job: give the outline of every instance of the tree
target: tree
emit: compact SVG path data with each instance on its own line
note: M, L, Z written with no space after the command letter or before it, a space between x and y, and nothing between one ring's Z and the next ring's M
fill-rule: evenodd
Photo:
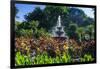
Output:
M85 32L83 27L79 27L79 29L78 27L76 31L78 34L80 39L79 40L81 43L83 36L84 38L84 34Z
M19 28L19 26L21 23L17 21L15 21L15 30L18 30Z
M94 25L88 25L87 28L88 33L87 31L88 35L89 34L91 40L93 36L94 39Z
M68 10L66 6L51 6L50 5L46 6L42 11L38 6L38 8L34 8L36 9L32 11L34 12L32 12L27 15L25 15L25 18L27 22L29 22L33 20L38 20L39 21L39 25L38 28L42 28L46 29L46 31L52 30L51 29L52 27L56 25L58 16L61 15L62 19L64 18L65 14L69 13L68 12ZM62 23L63 23L63 22L62 21Z
M71 8L70 7L69 12L68 18L69 16L69 21L71 21L77 24L78 26L83 27L84 27L93 23L94 21L94 19L89 17L85 14L83 10L76 8Z
M23 24L23 26L26 26L25 28L28 26L26 25L31 25L29 24L28 23L30 23L32 21L38 21L38 24L37 29L41 29L42 28L46 30L48 32L50 32L55 25L57 24L57 20L59 15L61 16L61 22L62 26L66 26L67 27L64 27L64 31L65 29L66 33L68 33L68 30L71 23L75 23L78 27L87 27L85 26L93 24L94 20L93 18L87 17L87 16L84 12L83 10L76 8L69 7L71 8L64 6L54 6L48 5L43 9L39 8L41 7L36 7L33 11L25 15L25 18L27 23L26 23ZM74 34L79 34L76 32L75 31L77 27L75 28L76 27L72 27L69 32L69 37L71 34L71 37L73 37L73 33ZM77 36L79 35L75 35Z
M68 32L67 32L70 39L73 39L78 40L78 34L76 32L78 26L76 25L78 24L70 24L68 30Z
M35 20L41 21L42 19L43 13L41 9L39 8L41 7L36 7L33 11L24 16L27 22L29 22L34 20L37 21Z
M45 10L44 8L44 12L46 19L45 18L46 22L47 29L51 30L50 29L57 24L57 20L59 15L61 16L61 21L63 22L61 22L63 26L66 21L63 21L64 17L65 19L66 14L68 14L68 8L65 6L53 6L47 5L49 6L46 6Z
M15 31L16 35L15 33L16 36L20 36L19 32L21 23L17 21L15 21Z
M25 37L29 37L28 38L33 36L33 34L32 30L26 29L21 29L18 31L19 37L21 36Z
M31 38L32 36L32 34L36 34L37 33L38 21L25 22L19 23L21 22L16 21L15 26L15 28L16 36L20 37L18 36L29 36L29 34Z
M73 23L69 25L69 29L68 30L75 32L76 31L78 26L76 25L78 24Z
M34 20L34 21L38 21L39 22L38 27L39 28L43 27L44 29L46 26L45 22L46 23L45 19L46 19L42 9L40 7L36 7L34 10L26 15L25 16L26 22L28 22L28 23Z

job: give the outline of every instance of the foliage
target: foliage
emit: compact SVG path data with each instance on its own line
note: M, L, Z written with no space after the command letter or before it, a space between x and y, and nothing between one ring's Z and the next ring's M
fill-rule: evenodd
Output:
M42 27L46 29L47 31L51 29L52 27L56 25L58 16L61 15L63 20L64 16L64 14L67 14L68 12L68 8L66 6L62 7L58 6L53 6L47 5L49 6L46 6L43 10L38 7L39 8L35 8L35 10L27 15L25 15L26 22L27 20L29 22L33 20L38 20L39 22L39 27L41 28ZM37 18L37 16L38 16L38 17Z
M32 30L28 30L22 29L17 33L21 36L26 37L32 37L32 33L33 34Z
M84 37L83 35L85 34L84 28L82 27L78 27L76 31L78 33L79 37L79 41L81 42Z
M38 27L38 21L32 21L28 23L26 22L22 23L16 22L15 25L16 23L15 28L16 36L19 37L20 36L29 37L33 37L33 36L37 38L39 38L41 36L49 36L49 35L44 28L39 28L41 29L36 28Z
M86 40L88 41L83 41L81 45L82 47L82 55L88 54L92 55L93 58L97 57L96 56L96 49L95 45L96 47L95 42L94 40Z
M94 60L94 58L89 54L85 54L83 58L81 58L81 62L89 62Z
M84 27L93 23L94 23L94 19L89 17L86 17L88 16L84 13L85 12L80 9L76 8L70 8L69 11L69 15L67 16L71 19L68 19L79 26Z
M78 26L76 25L78 24L73 24L73 23L69 25L68 29L67 33L68 31L68 35L70 39L73 39L78 40L78 38L79 38L77 33L76 32Z
M38 38L41 37L49 37L51 35L49 33L44 30L46 29L41 28L40 29L39 28L35 34L34 32L34 37Z
M90 24L92 25L89 25L87 26L87 30L86 30L88 34L90 37L90 39L94 39L94 25Z
M62 43L58 43L58 42L54 40L49 37L41 37L41 38L36 40L35 38L35 42L33 39L26 38L28 39L24 38L16 38L16 44L15 42L16 46L16 65L19 65L23 64L21 65L26 64L24 65L29 64L29 65L32 64L45 64L60 63L71 63L75 62L72 60L76 58L81 58L81 61L78 62L82 62L86 61L85 62L89 61L93 61L92 58L94 59L95 58L94 55L91 55L95 53L94 48L95 46L93 44L96 44L92 41L92 44L91 43L91 42L87 42L87 43L86 42L81 44L81 48L75 40L70 39L68 45L65 40L62 45ZM30 52L32 51L36 51L35 52L35 54L33 56L30 54L34 53L34 52ZM90 46L88 45L84 45L88 43L89 44L90 44ZM90 56L88 55L89 53L90 55Z
M69 43L69 47L68 51L72 58L77 58L81 57L82 51L82 47L80 46L79 45L75 40L70 40Z
M69 38L73 38L77 40L77 41L81 41L85 35L78 33L80 32L78 28L77 30L78 27L83 27L83 28L92 24L94 24L94 19L89 17L87 17L87 16L84 12L83 10L76 8L72 8L71 6L71 8L64 6L54 6L48 5L47 7L46 5L44 9L39 8L41 7L36 7L33 11L28 13L28 14L25 15L25 21L21 23L19 23L21 24L17 26L18 28L19 29L15 31L17 31L16 35L18 33L20 29L29 29L33 30L33 35L38 35L35 37L37 37L42 34L38 34L41 33L42 30L41 29L42 27L45 31L44 33L48 32L51 33L50 30L52 30L52 28L56 25L58 16L60 15L61 16L61 20L62 26L67 26L63 28L65 29L64 30L66 31L66 34L68 34ZM93 36L95 35L89 31L91 31L89 27L87 27L88 34L89 34L91 38L95 38ZM71 24L74 24L74 27L73 25ZM83 30L81 29L80 29L81 31ZM20 36L19 33L18 36ZM16 11L17 13L17 10ZM71 26L72 25L72 28ZM79 32L76 32L77 31Z
M41 54L37 54L37 55L33 57L33 60L32 57L28 56L30 55L27 56L23 55L19 52L17 52L16 57L16 63L17 67L19 65L26 65L39 64L49 64L62 63L73 63L71 56L69 54L63 53L62 56L57 56L54 58L53 58L49 56L48 55L46 52L44 52ZM95 60L94 59L91 55L87 54L85 54L84 57L81 57L80 62L87 62Z
M78 25L79 26L85 27L86 26L94 23L94 19L89 17L87 17L87 16L84 12L83 10L76 8L71 8L64 6L53 6L49 5L47 6L43 9L42 9L39 7L37 7L31 12L26 15L25 16L26 21L29 22L33 20L36 20L34 21L38 20L39 22L39 27L41 28L42 27L46 29L46 31L52 30L51 29L52 27L56 25L58 16L61 15L62 22L61 22L63 26L66 26L66 30L67 29L70 23L74 23Z
M29 55L27 56L24 55L19 52L17 52L16 55L15 59L16 63L15 61L16 65L16 66L25 65L32 65L33 64Z
M33 63L38 64L46 64L59 63L67 63L71 62L71 58L70 55L67 54L66 56L65 52L62 56L57 56L54 58L51 57L46 54L48 53L44 53L40 55L37 55L34 60L35 62Z
M33 59L29 56L21 55L20 51L19 53L18 51L16 54L16 63L17 67L19 65L26 65L39 64L46 64L59 63L71 63L71 59L70 55L69 55L65 53L64 52L62 56L57 56L54 58L53 58L49 56L48 55L45 51L44 53L38 55L38 54L32 58L35 58Z
M72 23L71 25L70 23L68 30L73 31L71 32L75 32L76 31L78 26L77 25L77 24Z

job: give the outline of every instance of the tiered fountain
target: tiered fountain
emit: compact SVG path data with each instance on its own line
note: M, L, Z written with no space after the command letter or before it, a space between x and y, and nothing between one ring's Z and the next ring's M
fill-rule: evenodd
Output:
M53 38L61 40L63 40L67 39L67 36L65 36L64 28L65 27L61 26L61 16L59 16L57 21L57 25L54 27L53 32Z

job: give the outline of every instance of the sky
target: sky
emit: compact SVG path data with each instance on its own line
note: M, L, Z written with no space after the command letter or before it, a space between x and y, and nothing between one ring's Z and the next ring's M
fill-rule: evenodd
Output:
M18 20L20 22L25 21L24 16L25 15L28 13L33 11L36 7L40 7L42 9L46 8L45 7L45 5L38 5L32 4L34 5L30 4L32 5L26 4L17 4L15 5L19 11L17 14L17 16L20 18L15 18L17 22ZM94 13L92 9L90 8L76 7L83 10L88 17L94 18Z
M84 11L86 15L92 18L94 18L94 13L93 9L89 8L78 8Z
M14 5L16 6L18 10L19 10L17 14L18 18L16 18L16 20L21 22L24 21L25 21L24 16L25 15L30 12L32 12L35 8L36 7L41 7L39 8L44 9L46 7L43 5L37 5L33 4L35 5L23 4L18 4Z

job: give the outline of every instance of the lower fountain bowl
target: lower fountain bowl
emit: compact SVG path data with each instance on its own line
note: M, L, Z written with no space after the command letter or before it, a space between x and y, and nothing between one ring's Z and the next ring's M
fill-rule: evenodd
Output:
M63 41L67 39L67 37L51 37L55 40Z

